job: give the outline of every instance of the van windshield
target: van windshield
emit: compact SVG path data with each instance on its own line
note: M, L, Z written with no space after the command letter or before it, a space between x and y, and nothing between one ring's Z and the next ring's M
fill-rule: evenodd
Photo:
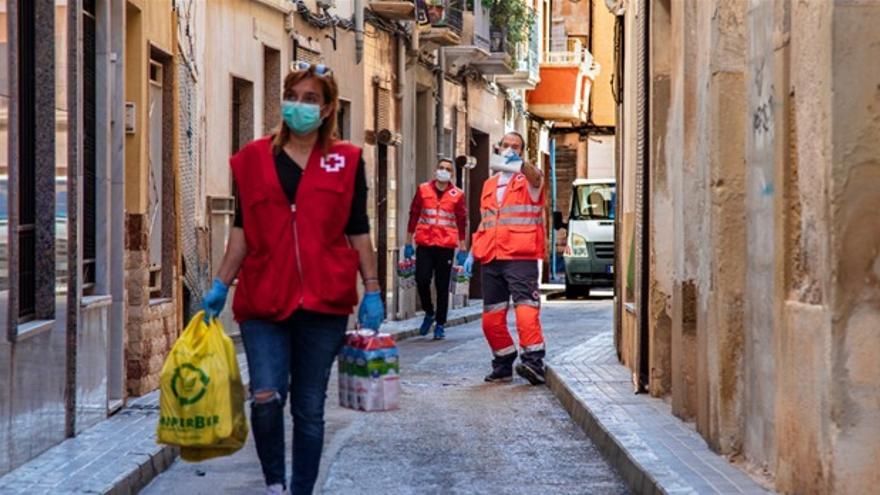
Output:
M588 184L575 187L571 215L571 219L578 220L609 220L614 219L614 201L616 194L616 188L615 184Z

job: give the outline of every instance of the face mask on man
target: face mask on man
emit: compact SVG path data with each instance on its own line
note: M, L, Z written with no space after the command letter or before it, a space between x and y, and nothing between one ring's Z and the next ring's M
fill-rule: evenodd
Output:
M511 148L505 148L494 154L490 158L490 170L498 172L502 172L515 173L521 170L523 162L520 156Z
M282 118L289 129L296 134L301 135L307 134L319 128L322 124L323 118L320 114L321 110L320 105L307 103L284 100L282 103Z
M437 169L435 173L435 177L438 182L446 183L450 181L452 177L451 171L443 169Z

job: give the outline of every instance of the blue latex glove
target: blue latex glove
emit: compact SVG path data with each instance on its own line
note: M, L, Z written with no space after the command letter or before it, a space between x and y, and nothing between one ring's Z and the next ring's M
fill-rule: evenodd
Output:
M469 277L472 276L474 259L472 254L468 253L466 258L462 264L465 271Z
M412 259L415 255L415 251L412 245L413 244L407 244L404 249L404 258L407 259Z
M464 251L459 251L456 256L456 265L460 266L464 266L465 263L468 257L469 253L468 253Z
M211 289L203 295L203 307L205 315L205 322L208 323L213 318L217 317L222 311L225 305L228 292L228 286L215 277Z
M364 296L359 309L358 316L359 325L363 329L378 330L385 317L384 309L379 291L367 292Z

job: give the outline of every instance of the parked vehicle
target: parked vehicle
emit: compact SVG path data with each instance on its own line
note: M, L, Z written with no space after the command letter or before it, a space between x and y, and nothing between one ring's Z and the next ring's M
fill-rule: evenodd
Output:
M564 222L561 212L554 212L554 229L567 228L567 240L564 253L565 271L565 290L567 298L573 298L579 295L589 295L589 290L594 287L613 287L615 251L614 238L614 206L616 195L616 183L614 179L576 179L572 185L571 208L568 222Z

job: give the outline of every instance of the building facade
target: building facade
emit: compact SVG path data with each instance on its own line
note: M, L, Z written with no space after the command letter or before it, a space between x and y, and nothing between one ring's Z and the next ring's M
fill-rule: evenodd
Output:
M873 2L711 1L618 1L614 8L624 40L615 75L622 99L618 230L620 234L616 343L622 362L632 369L634 387L671 400L673 413L694 425L712 448L737 460L775 489L787 493L868 493L877 487L876 453L880 450L880 378L875 359L880 347L880 284L878 276L880 166L880 107L877 102L880 6Z
M430 179L439 157L452 157L458 165L457 182L470 194L471 230L479 223L479 196L493 144L511 129L526 135L532 159L543 166L549 153L549 125L529 113L526 92L537 87L548 30L548 1L500 0L496 8L527 7L536 15L519 37L510 35L485 2L450 0L441 4L407 1L219 0L208 3L197 0L0 0L0 331L0 475L122 408L127 398L156 390L162 363L188 318L195 313L223 254L235 211L228 157L249 140L271 133L280 123L281 84L293 60L323 62L333 70L340 85L339 136L363 147L369 185L369 210L389 319L409 318L419 310L415 291L398 288L395 269L407 224L408 207L419 183ZM223 316L229 333L238 333L228 306ZM472 171L462 165L477 162Z

